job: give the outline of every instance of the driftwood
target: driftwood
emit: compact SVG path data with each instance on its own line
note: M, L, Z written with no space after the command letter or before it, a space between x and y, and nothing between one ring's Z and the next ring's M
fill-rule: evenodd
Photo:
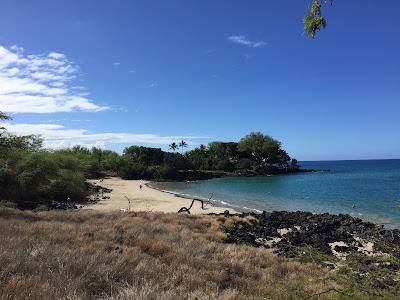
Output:
M205 207L204 209L204 201L200 199L193 199L190 206L188 207L190 208L184 207L180 208L178 212L179 213L184 212L188 212L186 213L190 214L190 210L192 207L195 201L197 201L201 202L201 207L204 211Z
M130 211L131 209L131 201L126 195L125 197L128 201L128 207L127 211Z
M205 204L205 205L210 204L212 206L211 200L213 196L213 192L211 195Z
M211 200L213 196L213 194L211 194L210 198L205 202L204 200L198 199L197 198L193 199L189 208L185 207L180 208L178 212L179 213L184 212L188 212L186 213L190 214L190 210L193 206L195 201L197 201L201 203L201 209L204 210L206 209L206 205L210 204L211 205L212 205Z

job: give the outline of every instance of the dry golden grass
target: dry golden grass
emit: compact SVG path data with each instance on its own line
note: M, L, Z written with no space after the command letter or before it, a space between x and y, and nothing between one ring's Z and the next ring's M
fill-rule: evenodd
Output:
M228 230L232 230L235 224L236 223L240 221L243 222L250 224L255 221L257 221L258 220L254 217L250 215L243 217L235 215L227 217L226 218L221 216L216 219L221 223L224 228Z
M205 216L192 216L172 214L138 213L96 213L88 211L52 212L33 213L7 209L0 209L0 299L207 299L292 299L303 298L329 288L321 279L325 276L324 271L270 254L266 250L240 245L224 244L224 234L220 231L217 217Z

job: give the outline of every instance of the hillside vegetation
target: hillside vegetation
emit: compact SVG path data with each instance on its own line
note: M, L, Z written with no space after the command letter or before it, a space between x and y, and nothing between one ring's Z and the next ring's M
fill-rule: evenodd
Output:
M45 210L54 206L54 202L69 202L73 203L82 201L94 190L85 181L89 178L96 178L108 175L118 175L125 179L172 180L188 180L207 179L226 174L235 175L258 175L276 173L287 173L299 171L299 167L296 160L291 158L282 147L280 142L269 136L258 133L252 133L237 142L210 142L207 147L203 145L186 152L187 142L171 143L169 153L158 148L136 146L126 147L122 155L109 150L76 146L70 149L52 150L43 148L41 137L33 135L23 136L16 136L8 132L0 126L0 206ZM7 120L10 118L0 112L0 120Z

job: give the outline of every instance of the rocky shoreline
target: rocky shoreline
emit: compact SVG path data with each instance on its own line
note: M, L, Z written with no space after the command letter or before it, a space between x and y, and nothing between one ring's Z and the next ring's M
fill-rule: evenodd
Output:
M299 212L276 211L274 212L230 214L219 215L218 218L225 233L227 243L243 244L266 248L281 256L292 258L305 262L316 263L332 270L334 275L358 285L368 293L376 296L383 295L387 292L400 292L400 229L385 229L382 225L366 222L358 218L343 214L335 215L327 213L321 214L315 214L308 212Z
M238 221L234 223L233 227L226 230L229 242L236 243L246 243L255 246L264 246L270 248L276 248L277 252L285 256L291 256L291 250L295 247L301 245L309 245L322 252L328 254L335 254L334 251L344 253L349 252L360 251L366 247L366 243L375 243L370 252L375 253L381 252L390 254L400 258L400 252L398 248L400 245L400 230L396 229L390 230L370 222L365 222L358 218L343 214L335 215L327 213L321 214L315 214L308 212L299 212L276 211L271 213L265 212L261 214L253 213L244 213L232 216L238 217ZM341 242L341 245L333 245L331 244Z

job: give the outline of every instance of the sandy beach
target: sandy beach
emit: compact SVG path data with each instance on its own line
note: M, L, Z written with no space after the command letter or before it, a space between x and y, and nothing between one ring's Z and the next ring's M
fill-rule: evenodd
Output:
M167 213L176 212L183 207L189 207L193 199L187 199L171 193L159 191L148 186L149 181L141 180L125 180L116 177L112 177L101 180L90 180L91 183L105 188L112 189L111 193L104 194L104 196L109 196L111 199L102 199L96 203L84 206L83 209L87 209L101 211L114 211L129 210L129 199L130 201L130 211L142 211L163 212ZM221 213L228 209L231 213L235 213L236 211L228 207L220 207L208 205L202 210L200 202L196 201L190 211L193 214ZM142 185L142 189L140 189L140 185Z

